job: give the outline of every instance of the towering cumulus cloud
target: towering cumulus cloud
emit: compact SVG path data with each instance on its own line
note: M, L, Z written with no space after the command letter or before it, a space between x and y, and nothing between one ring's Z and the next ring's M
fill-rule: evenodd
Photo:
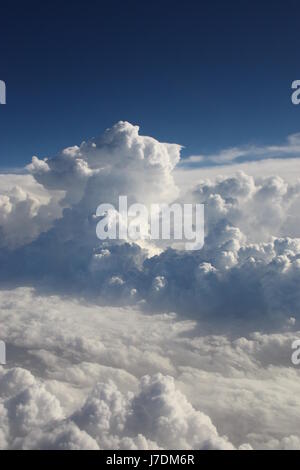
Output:
M290 362L292 341L299 337L300 225L298 206L300 199L300 183L283 180L280 176L254 177L241 172L228 176L219 176L217 168L213 179L199 180L194 187L175 185L174 172L180 159L180 145L161 143L151 137L140 136L138 127L121 121L98 138L66 149L53 158L33 158L24 176L2 175L0 201L0 339L6 342L8 364L0 369L0 448L43 449L133 449L182 448L209 449L300 448L299 419L299 370ZM129 204L142 203L148 207L153 203L191 202L205 205L205 243L202 250L188 252L149 241L136 243L129 240L99 240L96 235L96 208L102 203L118 204L119 195L127 195Z
M126 122L120 122L106 131L101 138L88 142L83 142L80 147L76 146L65 149L56 158L41 160L34 156L28 168L38 182L48 189L59 189L65 191L65 202L72 205L80 202L82 210L93 211L101 201L110 202L116 204L119 194L124 194L135 201L145 203L158 199L158 202L165 202L174 199L177 194L172 175L172 170L179 161L181 146L174 144L164 144L150 137L139 136L139 126L134 126Z

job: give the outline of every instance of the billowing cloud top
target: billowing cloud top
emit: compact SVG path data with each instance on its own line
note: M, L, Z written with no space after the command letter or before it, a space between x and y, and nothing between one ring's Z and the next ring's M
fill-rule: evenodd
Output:
M121 121L105 132L101 138L82 143L79 147L75 146L64 149L57 157L40 160L34 156L32 162L27 168L34 176L38 182L48 189L58 189L66 191L66 203L73 204L80 201L84 196L88 199L87 203L97 205L102 201L116 203L116 199L119 194L128 195L130 199L143 203L150 202L157 197L159 202L167 201L176 197L176 189L171 173L180 158L180 145L161 143L153 138L139 135L139 127L126 122Z

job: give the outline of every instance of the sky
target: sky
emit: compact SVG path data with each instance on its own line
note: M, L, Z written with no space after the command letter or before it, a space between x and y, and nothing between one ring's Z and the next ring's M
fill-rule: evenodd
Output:
M140 125L142 134L155 136L159 141L174 142L184 145L183 156L205 153L213 153L234 145L264 145L280 143L289 135L299 131L300 108L291 104L291 82L299 77L298 53L300 45L298 17L300 6L296 0L265 2L228 0L171 2L167 0L162 1L142 2L133 0L108 2L96 1L75 2L55 0L46 4L35 1L6 3L1 5L0 54L0 79L7 83L7 106L0 106L0 166L2 170L22 167L33 155L44 156L56 154L60 149L97 135L120 120L126 120Z

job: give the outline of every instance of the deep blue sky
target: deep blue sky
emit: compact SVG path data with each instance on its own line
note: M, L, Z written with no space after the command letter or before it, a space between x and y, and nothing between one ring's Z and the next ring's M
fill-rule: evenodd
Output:
M228 146L252 143L279 143L289 134L300 130L300 108L292 105L290 100L292 80L300 78L300 3L296 0L275 1L265 0L216 1L186 0L181 2L162 0L52 1L1 2L0 53L0 78L7 83L7 106L0 106L0 167L18 167L29 161L32 155L47 156L55 153L63 147L80 143L83 139L95 136L120 119L140 124L142 133L152 135L160 140L180 143L186 146L185 154L212 152Z

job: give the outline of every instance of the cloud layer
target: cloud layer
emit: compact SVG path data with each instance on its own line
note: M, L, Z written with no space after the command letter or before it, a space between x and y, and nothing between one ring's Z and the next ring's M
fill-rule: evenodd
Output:
M299 447L298 369L291 365L291 345L299 331L300 229L298 206L300 199L300 182L287 181L279 176L251 176L242 172L212 179L199 179L193 187L177 185L173 175L180 156L180 145L162 143L139 134L139 127L121 121L98 138L64 150L53 158L40 159L35 157L27 168L32 176L1 175L3 183L0 198L0 304L1 339L7 342L9 366L0 370L0 446L4 448L270 448ZM191 202L205 204L205 244L202 250L191 252L177 250L157 244L97 240L95 211L101 202L117 205L119 194L127 195L130 203ZM298 145L298 140L289 139L289 145Z
M146 448L176 448L215 449L283 447L295 446L299 439L299 369L290 367L291 343L299 335L297 331L265 335L257 333L233 340L223 335L199 335L196 322L181 321L173 314L146 314L134 308L97 307L72 300L64 300L56 296L40 297L34 290L20 288L13 291L2 291L0 297L2 335L7 344L9 361L15 365L0 369L1 444L3 448Z

